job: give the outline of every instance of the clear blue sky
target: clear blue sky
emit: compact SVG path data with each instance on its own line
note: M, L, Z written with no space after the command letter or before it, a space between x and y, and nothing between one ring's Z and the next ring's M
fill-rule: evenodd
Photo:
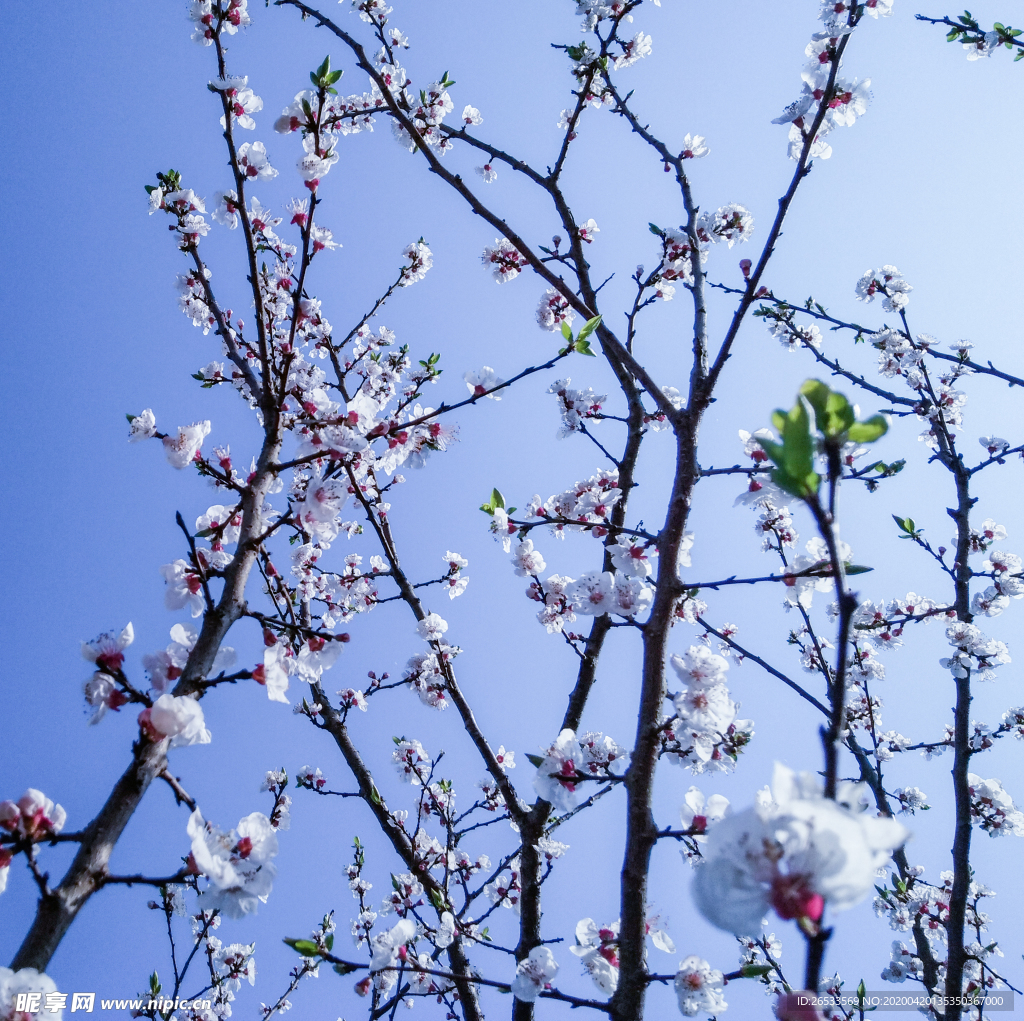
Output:
M126 668L141 678L141 654L161 648L178 616L164 610L159 566L183 554L173 512L194 520L215 498L197 478L169 469L156 445L127 446L124 413L153 407L162 426L211 418L214 436L247 462L254 430L231 393L201 390L188 376L220 352L177 312L174 276L184 264L159 217L147 218L143 185L171 166L208 202L228 184L214 101L204 86L215 73L211 52L191 44L184 3L63 5L58 12L17 0L2 7L4 130L0 209L10 299L5 328L3 682L8 717L0 762L0 799L36 786L64 805L75 830L92 816L128 760L135 712L87 728L79 686L89 673L78 642L133 620L136 637ZM899 0L894 17L862 27L848 50L846 74L872 78L873 106L855 127L833 133L833 159L816 165L799 198L767 281L777 292L880 324L884 313L855 303L852 286L867 268L893 262L913 284L912 327L947 342L969 336L982 358L1024 374L1018 298L1024 265L1019 238L1022 73L1006 55L974 64L911 15L947 13L935 0ZM563 645L543 632L476 506L495 484L520 506L534 493L553 494L602 466L583 438L560 442L546 375L460 416L461 443L410 477L393 510L412 570L432 577L448 548L470 558L468 595L436 606L465 650L458 669L489 736L522 754L552 740L573 665ZM445 371L433 402L463 396L462 372L488 364L504 377L550 356L555 342L532 323L540 286L526 276L498 289L478 263L494 234L394 143L383 121L376 132L343 140L341 161L323 185L324 221L346 247L316 262L314 288L335 328L347 331L395 272L403 245L423 235L435 252L435 269L381 318L419 357L440 350ZM654 40L654 55L627 72L638 110L667 139L703 133L713 152L692 169L702 207L738 201L752 211L759 230L746 250L714 251L711 278L738 282L737 259L754 254L789 178L784 129L769 123L796 94L816 2L691 4L667 0L635 17ZM413 39L405 64L418 85L449 71L457 111L470 102L485 114L481 133L541 166L552 161L561 137L554 124L569 101L566 59L548 43L578 41L578 21L568 0L485 6L470 0L396 1L392 22ZM276 889L257 917L223 925L224 941L257 941L258 984L240 995L238 1017L279 996L294 958L279 937L304 935L325 910L337 908L341 946L352 904L342 873L353 833L371 839L371 822L348 802L328 803L298 790L291 831L282 835ZM634 264L657 261L647 223L676 224L682 216L668 174L607 112L588 112L569 174L575 211L602 228L590 254L598 280L615 271L602 306L617 329ZM226 826L270 803L257 789L265 769L317 764L344 790L344 767L321 737L251 684L204 700L214 744L172 752L171 764L211 818ZM860 561L877 567L861 591L874 599L941 591L938 575L896 541L889 513L912 514L938 543L948 536L948 482L925 462L915 423L899 424L878 456L910 460L906 473L873 497L851 489L843 531ZM332 38L290 13L253 4L254 28L234 39L228 62L265 100L256 131L282 176L255 192L278 212L298 188L296 139L273 135L271 123L329 51L348 72L341 88L364 88ZM145 911L147 891L115 889L93 898L48 969L60 988L127 996L167 963L158 917ZM731 689L758 732L734 779L697 780L666 765L657 808L668 824L691 782L745 805L779 758L798 768L819 768L813 718L751 663L732 670ZM706 421L703 465L739 461L736 430L760 428L813 369L748 323L718 403ZM617 913L620 803L610 798L563 837L573 849L552 883L545 935L569 939L579 916L609 921ZM919 739L936 738L953 697L937 627L888 660L887 725ZM699 488L693 570L703 577L766 572L746 510L731 510L735 480L709 480ZM187 851L184 816L161 786L149 794L114 855L114 871L166 873ZM689 906L687 869L670 848L658 849L653 884L681 955L698 953L728 971L737 957L732 939L709 928ZM398 672L420 643L401 609L379 610L350 628L355 639L328 680L353 684L369 670ZM709 598L711 620L740 623L742 640L786 668L794 668L778 598L759 590ZM865 905L841 918L825 967L878 988L891 936ZM1000 891L989 909L1011 973L1019 960L1021 893L1010 886L1019 845L977 837L979 878ZM586 724L629 744L637 645L626 638L608 655ZM685 385L687 306L678 300L651 310L638 353L666 385ZM541 244L559 228L547 209L506 170L484 195ZM19 863L0 902L0 962L12 956L31 918L36 890ZM1020 551L1019 462L981 483L984 511L1009 527L1008 549ZM328 973L293 996L298 1017L358 1016L348 981ZM1004 390L983 381L972 385L966 435L1008 434L1014 415ZM246 315L238 238L218 228L204 244L219 286ZM917 821L910 856L934 874L948 861L949 813L939 807ZM463 751L455 722L404 700L400 725L433 750ZM1016 663L978 693L976 717L992 722L1024 696ZM575 536L563 545L540 538L550 571L574 575L595 565L592 540ZM924 765L915 757L892 769L893 785L914 784L943 801L950 759ZM636 509L655 528L669 444L655 440ZM1020 746L1004 741L977 770L1001 778L1022 803ZM376 705L365 719L366 741L382 773L394 722ZM580 358L567 369L575 383L612 393L609 373ZM769 1016L759 989L727 989L736 1016ZM586 995L592 987L563 946L559 987ZM241 627L231 640L244 664L262 655L257 629ZM779 922L787 965L800 972L801 947L793 926ZM375 892L383 896L394 860L370 855ZM1020 603L984 630L1011 641ZM973 13L991 23L1017 5L979 0ZM840 359L871 368L872 357L832 339ZM43 865L59 878L70 853L45 850ZM496 978L512 974L501 954L479 962ZM466 804L482 771L471 766L461 786ZM329 5L348 27L361 25L343 6ZM451 157L471 177L475 156ZM697 637L679 630L674 652ZM717 336L726 306L713 303Z

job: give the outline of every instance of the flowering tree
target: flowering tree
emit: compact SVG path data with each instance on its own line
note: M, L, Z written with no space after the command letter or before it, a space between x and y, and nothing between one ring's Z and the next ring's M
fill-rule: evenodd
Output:
M209 420L165 430L150 409L129 416L131 442L158 440L171 467L196 470L217 492L193 523L180 514L181 555L163 566L171 642L131 667L132 624L83 644L91 722L139 708L130 762L95 819L65 833L66 811L35 788L0 805L0 888L14 863L25 864L39 891L38 908L10 968L0 970L0 1018L58 1014L67 1006L46 967L81 909L108 885L150 886L170 944L135 1012L148 1018L226 1018L243 980L255 981L254 945L220 938L270 898L294 785L358 820L364 838L332 852L326 867L346 874L352 912L305 889L319 923L308 938L281 933L299 961L262 1008L262 1018L284 1011L304 978L335 970L344 1011L392 1018L403 1002L455 1019L507 1011L518 1021L572 1006L631 1021L670 987L684 1016L725 1012L729 982L763 985L780 1019L863 1017L865 999L807 1004L808 992L842 993L842 961L826 961L832 935L869 896L898 937L878 960L882 980L915 985L927 1014L944 1019L987 1015L977 996L1012 987L987 926L984 856L972 855L972 835L1024 835L1024 817L983 758L1004 737L1024 738L1024 709L1007 705L999 721L974 720L975 686L1010 661L1007 646L978 626L1024 595L1020 557L1002 548L1007 529L975 508L979 483L1021 456L1024 444L987 434L977 455L963 432L966 383L993 388L1024 384L961 341L941 343L909 322L910 283L890 264L849 282L871 318L865 323L773 289L767 273L810 169L831 156L835 129L853 126L868 110L870 80L845 74L862 36L892 12L892 0L824 4L806 49L797 96L774 121L786 134L792 175L762 238L744 205L703 206L691 168L711 150L702 135L660 133L637 112L627 75L653 51L642 2L577 2L583 41L560 44L572 87L559 142L543 170L486 136L474 105L457 114L448 72L425 86L403 66L408 41L382 0L353 0L349 22L296 0L276 0L276 17L299 15L326 31L336 48L274 122L278 142L248 141L264 105L229 52L251 21L245 0L195 0L190 9L193 39L211 54L210 98L222 129L229 171L209 203L174 169L148 183L150 213L165 219L182 258L180 309L220 346L194 378L203 389L233 388L259 429L252 451L208 444ZM433 268L431 246L411 237L398 267L344 334L329 322L318 274L339 243L319 215L351 136L387 123L401 149L387 143L380 160L415 160L496 235L480 259L497 284L537 276L536 324L553 339L546 359L525 359L506 380L485 364L461 373L466 389L430 407L426 388L444 384L441 355L398 342L381 317ZM483 403L534 388L556 402L562 438L579 438L583 471L555 494L507 497L487 480L480 520L523 583L541 629L525 660L563 656L564 705L537 754L510 751L519 720L492 734L457 665L464 646L487 644L486 633L455 634L439 610L467 592L467 558L438 544L433 572L416 569L416 497L403 497L407 468L432 468ZM614 317L588 259L602 232L567 182L577 141L600 110L676 183L675 203L645 229L654 267L632 271L626 304ZM212 742L203 705L255 684L308 722L310 754L342 780L335 791L319 766L269 770L253 751L268 803L228 830L207 819L189 790L186 747ZM797 394L768 392L791 408L737 422L744 459L730 467L703 467L700 455L744 325L757 319L808 367ZM758 735L732 692L740 665L815 712L815 727L782 729L778 764L749 806L689 784L686 772L711 780L738 769ZM722 494L699 482L736 475L770 565L700 581L691 561L702 540L689 526L700 498L720 504ZM569 844L580 814L615 804L620 883L618 918L565 918L546 909L549 881L568 884L582 915L589 890ZM912 710L902 732L883 729L878 691L889 650L921 642L927 625L944 629L948 655L904 668L907 684L948 692L956 703L942 734L922 733ZM850 513L899 532L907 553L934 567L934 592L867 600L858 588L873 564L839 536ZM156 779L188 810L172 823L174 865L162 875L111 872L111 852ZM671 936L656 907L651 863L665 849L682 852L675 873L692 872L692 909L739 942L739 966ZM935 509L880 508L885 492L916 454L880 461L874 444L914 433L949 495L953 542L934 546ZM953 763L934 840L953 839L947 869L930 874L904 846L930 806L919 787L889 781L896 760L924 762L948 752ZM364 682L346 664L369 612L387 616L387 642L419 642L399 678L371 671ZM728 599L749 586L793 615L775 647L754 648L739 639ZM238 238L251 312L233 311L205 254L213 229ZM541 245L531 219L484 193L500 176L516 176L541 199L557 234ZM614 735L589 728L599 684L621 688ZM618 391L613 398L543 373L583 372L602 359ZM256 197L291 159L293 197L280 217ZM992 43L973 20L957 28L973 58L1017 37L1001 25ZM588 542L588 569L569 574L553 538ZM76 857L59 883L46 872L47 845L77 844ZM437 712L457 719L459 742L446 756L433 742ZM656 314L670 300L687 306L687 327L667 335ZM781 963L781 922L793 922L801 965ZM384 756L365 722L382 714L395 735ZM476 183L451 164L463 154L478 162ZM753 254L734 265L725 252L750 241ZM364 90L343 94L342 69L357 76ZM335 944L335 911L355 946ZM665 817L661 793L674 800L681 822ZM390 872L390 894L371 893Z

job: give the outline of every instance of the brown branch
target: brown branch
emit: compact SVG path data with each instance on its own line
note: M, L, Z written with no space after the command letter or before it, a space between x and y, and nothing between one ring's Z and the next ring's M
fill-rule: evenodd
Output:
M176 804L186 804L193 812L197 806L195 801L184 789L181 785L180 779L173 776L167 768L158 773L159 778L165 781L171 788L174 793Z

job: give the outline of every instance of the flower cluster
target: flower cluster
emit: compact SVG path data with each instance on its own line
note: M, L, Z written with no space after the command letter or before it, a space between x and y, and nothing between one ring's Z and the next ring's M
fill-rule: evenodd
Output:
M618 470L602 470L588 479L577 483L573 487L542 502L539 495L533 497L525 511L528 518L550 522L553 534L563 538L566 531L590 530L595 537L601 537L607 534L607 524L611 511L622 495L618 482Z
M541 297L537 311L537 318L538 324L542 329L553 332L561 328L562 322L571 326L576 317L576 313L562 294L553 288L548 288Z
M506 238L495 239L494 246L486 246L481 256L482 263L491 269L495 282L500 284L515 279L529 263L525 256L519 251L513 243Z
M537 761L537 772L532 783L538 796L549 802L557 811L566 812L575 807L579 784L589 779L604 780L621 777L629 767L629 753L609 737L600 733L587 732L578 738L574 730L564 729Z
M874 900L875 914L886 917L893 931L923 934L940 976L944 976L947 953L947 928L953 881L953 871L942 871L938 886L922 879L924 871L920 866L910 866L903 876L893 873L890 887L877 886L878 895ZM996 941L988 941L986 946L975 940L966 945L967 959L964 975L964 992L1000 985L998 977L985 967L985 963L992 955L1003 956ZM899 940L892 942L890 963L880 975L885 981L901 983L909 978L920 981L924 976L924 966L916 951ZM994 895L992 890L979 883L971 881L966 902L966 926L980 937L987 929L990 918L980 907L982 901Z
M217 910L228 917L237 918L256 911L260 902L265 903L272 889L276 868L272 860L278 853L277 834L268 817L257 811L241 819L236 829L228 833L222 832L204 820L197 808L190 817L186 831L191 841L190 867L196 873L207 877L209 885L200 897L205 910Z
M232 124L248 130L254 130L256 125L251 115L262 110L264 101L249 88L247 76L227 76L210 82L208 87L213 91L223 95ZM227 129L227 117L222 116L220 121L221 127Z
M993 580L993 584L980 593L976 594L972 603L972 612L976 615L996 616L1009 606L1010 599L1024 599L1024 578L1022 578L1022 562L1020 556L992 549L988 552L988 556L981 566L981 572L974 572L988 574ZM983 529L983 535L987 535L990 529ZM1005 532L996 525L995 528Z
M561 419L561 426L556 436L561 439L583 431L587 420L600 421L602 407L607 399L607 395L598 395L589 387L582 390L570 388L571 379L567 377L553 382L547 392L555 395L558 400Z
M1024 813L1018 810L998 779L984 779L972 773L967 775L971 802L971 817L976 825L993 837L1009 834L1024 836Z
M792 159L799 160L806 150L810 159L831 157L831 147L825 139L836 126L852 126L866 111L871 100L870 79L848 79L837 74L841 63L841 51L847 38L855 29L865 13L875 18L891 14L891 0L872 0L860 7L843 2L822 4L820 17L824 23L822 31L814 34L804 50L807 61L801 75L803 82L801 94L771 123L789 126L789 154ZM820 117L820 122L812 139L811 130Z
M29 788L17 802L7 800L0 803L0 828L15 836L19 842L35 843L60 832L63 828L66 820L66 811L38 790ZM0 849L0 893L6 885L10 856L4 849Z
M441 710L447 709L449 703L447 693L447 678L445 673L447 666L461 650L456 646L451 646L442 640L437 642L437 650L414 654L408 661L402 677L416 693L425 706Z
M188 661L188 658L198 639L198 632L191 625L178 623L170 629L171 642L163 650L143 656L142 663L149 675L151 690L159 694L167 692L180 677ZM218 650L211 667L211 673L215 673L229 667L235 662L236 654L233 648L222 645Z
M222 32L232 36L240 29L248 26L252 23L247 10L247 0L192 0L189 11L189 18L196 25L191 39L206 47L212 44L215 36Z
M585 971L589 974L600 991L609 995L615 992L618 984L619 972L618 944L619 928L619 921L600 926L595 923L592 918L585 918L578 922L575 932L576 944L570 948L571 952L578 957Z
M397 119L392 120L394 136L404 148L413 153L422 145L435 149L442 156L454 146L442 126L444 117L455 108L447 89L449 81L434 81L417 93L407 89L403 90L409 109L408 119L412 126L413 134ZM387 71L395 76L395 81L404 79L403 85L409 82L403 69L382 63L380 71L382 75ZM392 85L391 92L396 92Z
M753 231L753 216L742 206L731 202L712 212L701 213L692 232L683 227L658 230L662 245L660 266L649 282L657 297L670 301L675 293L674 282L679 281L686 285L692 284L695 260L701 265L707 262L711 245L723 241L731 248L735 243L748 241ZM706 155L706 149L692 155Z
M584 918L578 922L575 929L576 945L570 948L571 952L579 958L584 969L601 992L610 995L616 991L619 978L618 942L620 925L619 921L599 926L592 918ZM656 915L646 919L646 933L651 939L654 946L667 953L675 953L675 945L664 929L661 917Z
M417 740L395 739L396 748L391 757L401 779L415 786L425 785L428 781L433 767L430 757L421 744Z
M958 621L946 628L946 635L949 642L957 651L951 656L940 660L940 665L949 670L954 677L963 678L973 674L984 680L994 680L994 671L1001 665L1011 662L1006 645L1001 641L987 638L975 625Z
M673 763L686 766L696 774L709 770L727 771L734 768L739 754L753 736L753 721L736 719L738 705L731 698L725 682L725 672L729 667L728 661L704 646L691 646L685 654L671 656L672 665L679 679L686 687L672 697L676 715L662 722L662 753Z
M124 660L124 649L134 641L134 632L131 622L116 636L111 632L105 632L92 641L82 643L82 658L96 666L96 670L83 686L86 700L93 710L90 722L97 723L110 708L116 711L129 700L119 681L123 679L122 667Z

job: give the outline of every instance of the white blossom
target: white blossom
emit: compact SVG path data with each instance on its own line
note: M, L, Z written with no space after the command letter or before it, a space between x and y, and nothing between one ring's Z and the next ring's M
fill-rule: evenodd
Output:
M772 785L773 804L762 804L726 817L713 827L703 853L707 862L696 872L692 889L698 908L713 925L742 936L761 931L763 918L773 906L782 918L805 918L816 924L826 903L833 911L851 907L870 893L876 881L876 872L909 834L897 821L858 810L859 791L852 784L844 784L838 800L825 799L814 774L798 774L777 763Z
M544 945L533 948L525 960L519 963L515 977L511 984L511 990L514 996L524 1002L535 1002L541 992L548 988L558 971L558 966L549 948Z

